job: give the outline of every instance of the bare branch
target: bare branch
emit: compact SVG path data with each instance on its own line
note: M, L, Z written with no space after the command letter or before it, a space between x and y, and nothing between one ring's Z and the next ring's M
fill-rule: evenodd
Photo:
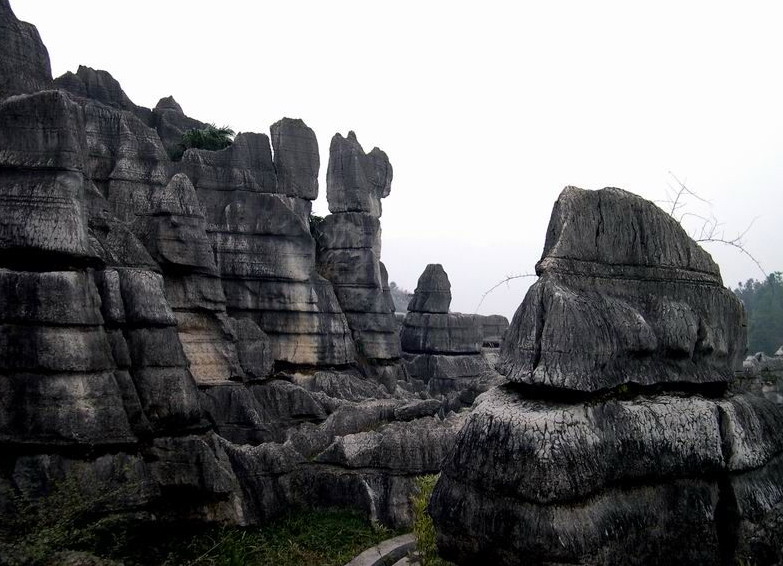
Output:
M535 274L528 273L526 274L519 274L509 275L489 289L483 294L478 304L473 312L477 314L479 309L483 303L486 297L496 289L502 285L507 284L511 281L517 279L532 277L539 277Z
M700 243L719 243L730 246L735 248L752 260L764 276L766 279L767 274L760 263L744 246L741 241L735 240L728 240L721 238L705 238L694 240Z

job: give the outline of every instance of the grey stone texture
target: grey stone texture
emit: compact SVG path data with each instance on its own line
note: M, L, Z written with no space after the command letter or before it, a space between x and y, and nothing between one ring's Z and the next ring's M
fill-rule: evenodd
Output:
M51 70L48 53L35 26L18 20L12 11L9 0L0 0L0 53L4 54L0 60L0 100L12 95L32 93L48 88L52 80Z
M341 308L345 313L360 360L367 375L386 384L389 391L395 388L398 375L405 376L399 365L401 350L386 268L380 260L381 250L380 199L390 194L391 167L385 155L376 148L366 156L352 131L346 139L336 133L332 141L327 179L327 197L331 213L314 226L317 243L317 263L319 273L333 284ZM380 166L375 156L383 154ZM379 190L375 182L381 182L383 186Z
M411 378L422 383L430 395L446 395L450 406L456 409L471 405L478 395L503 382L501 376L493 369L482 352L483 338L481 321L477 316L458 313L450 313L451 287L447 274L441 264L428 264L420 277L400 330L400 337L405 369Z
M590 192L568 187L555 204L539 275L515 316L502 347L500 367L511 381L482 395L457 438L455 447L446 460L430 506L443 556L458 563L603 564L653 563L710 564L781 559L783 549L775 535L783 505L783 480L779 463L783 446L783 408L757 395L726 391L745 341L744 313L737 299L721 285L720 274L709 256L687 237L681 227L653 204L616 188Z
M487 348L499 348L510 326L507 318L501 315L473 315L476 321L480 324L483 340L483 346Z
M381 200L390 194L393 171L387 155L376 147L367 155L357 140L355 133L351 131L347 137L335 133L330 145L330 157L327 172L327 195L330 213L351 212L361 212L377 217L382 216Z
M429 313L448 313L451 301L451 285L447 275L441 264L428 264L419 279L413 296L408 305L408 312Z
M698 248L674 219L638 196L613 188L590 192L568 186L560 195L550 221L543 256L535 268L540 276L518 310L501 353L500 370L513 382L590 392L627 383L646 385L669 382L707 383L732 381L734 370L741 366L745 340L745 316L740 301L723 286L718 268L707 253ZM582 352L580 356L570 354L574 350Z
M274 155L274 163L278 181L278 193L313 200L318 196L318 174L320 166L320 158L315 133L300 119L283 118L270 127L271 138Z

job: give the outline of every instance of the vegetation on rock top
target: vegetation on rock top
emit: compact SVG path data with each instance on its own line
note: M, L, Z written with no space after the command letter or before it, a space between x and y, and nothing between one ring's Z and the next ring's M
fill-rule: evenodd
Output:
M180 160L187 149L203 149L212 151L216 151L224 149L230 146L233 142L234 130L226 126L221 127L217 127L213 124L209 124L202 128L195 128L185 131L177 148L171 158L176 161Z

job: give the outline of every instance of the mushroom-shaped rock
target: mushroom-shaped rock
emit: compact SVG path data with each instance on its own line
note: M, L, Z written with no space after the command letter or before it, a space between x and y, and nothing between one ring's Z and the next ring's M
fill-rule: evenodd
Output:
M648 564L652 563L713 564L746 561L780 561L783 557L779 539L783 494L781 451L783 447L783 408L756 395L726 393L745 341L744 313L740 302L720 284L720 274L709 256L687 237L682 228L655 205L618 188L592 192L567 187L556 202L539 271L541 278L529 291L515 317L502 347L501 369L514 381L487 392L459 434L454 449L446 460L430 504L441 554L459 564Z

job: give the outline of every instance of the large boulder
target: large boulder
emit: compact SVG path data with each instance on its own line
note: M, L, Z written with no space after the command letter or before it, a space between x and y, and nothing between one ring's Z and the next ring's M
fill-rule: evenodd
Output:
M709 256L687 237L682 228L655 205L618 189L589 192L567 187L554 207L543 258L538 264L539 278L516 313L502 350L501 365L512 382L486 393L458 436L456 446L447 459L430 505L442 554L461 565L482 561L500 564L648 564L652 563L711 564L781 560L783 548L774 532L783 508L783 475L780 470L783 409L755 395L726 392L745 340L744 313L738 300L721 285L720 274Z
M719 270L709 255L695 244L673 218L639 197L615 188L589 192L568 186L557 201L549 224L543 257L535 268L541 277L531 288L515 316L501 354L500 371L517 383L590 392L630 383L645 385L669 382L728 383L741 365L745 347L745 313L739 300L723 287Z

